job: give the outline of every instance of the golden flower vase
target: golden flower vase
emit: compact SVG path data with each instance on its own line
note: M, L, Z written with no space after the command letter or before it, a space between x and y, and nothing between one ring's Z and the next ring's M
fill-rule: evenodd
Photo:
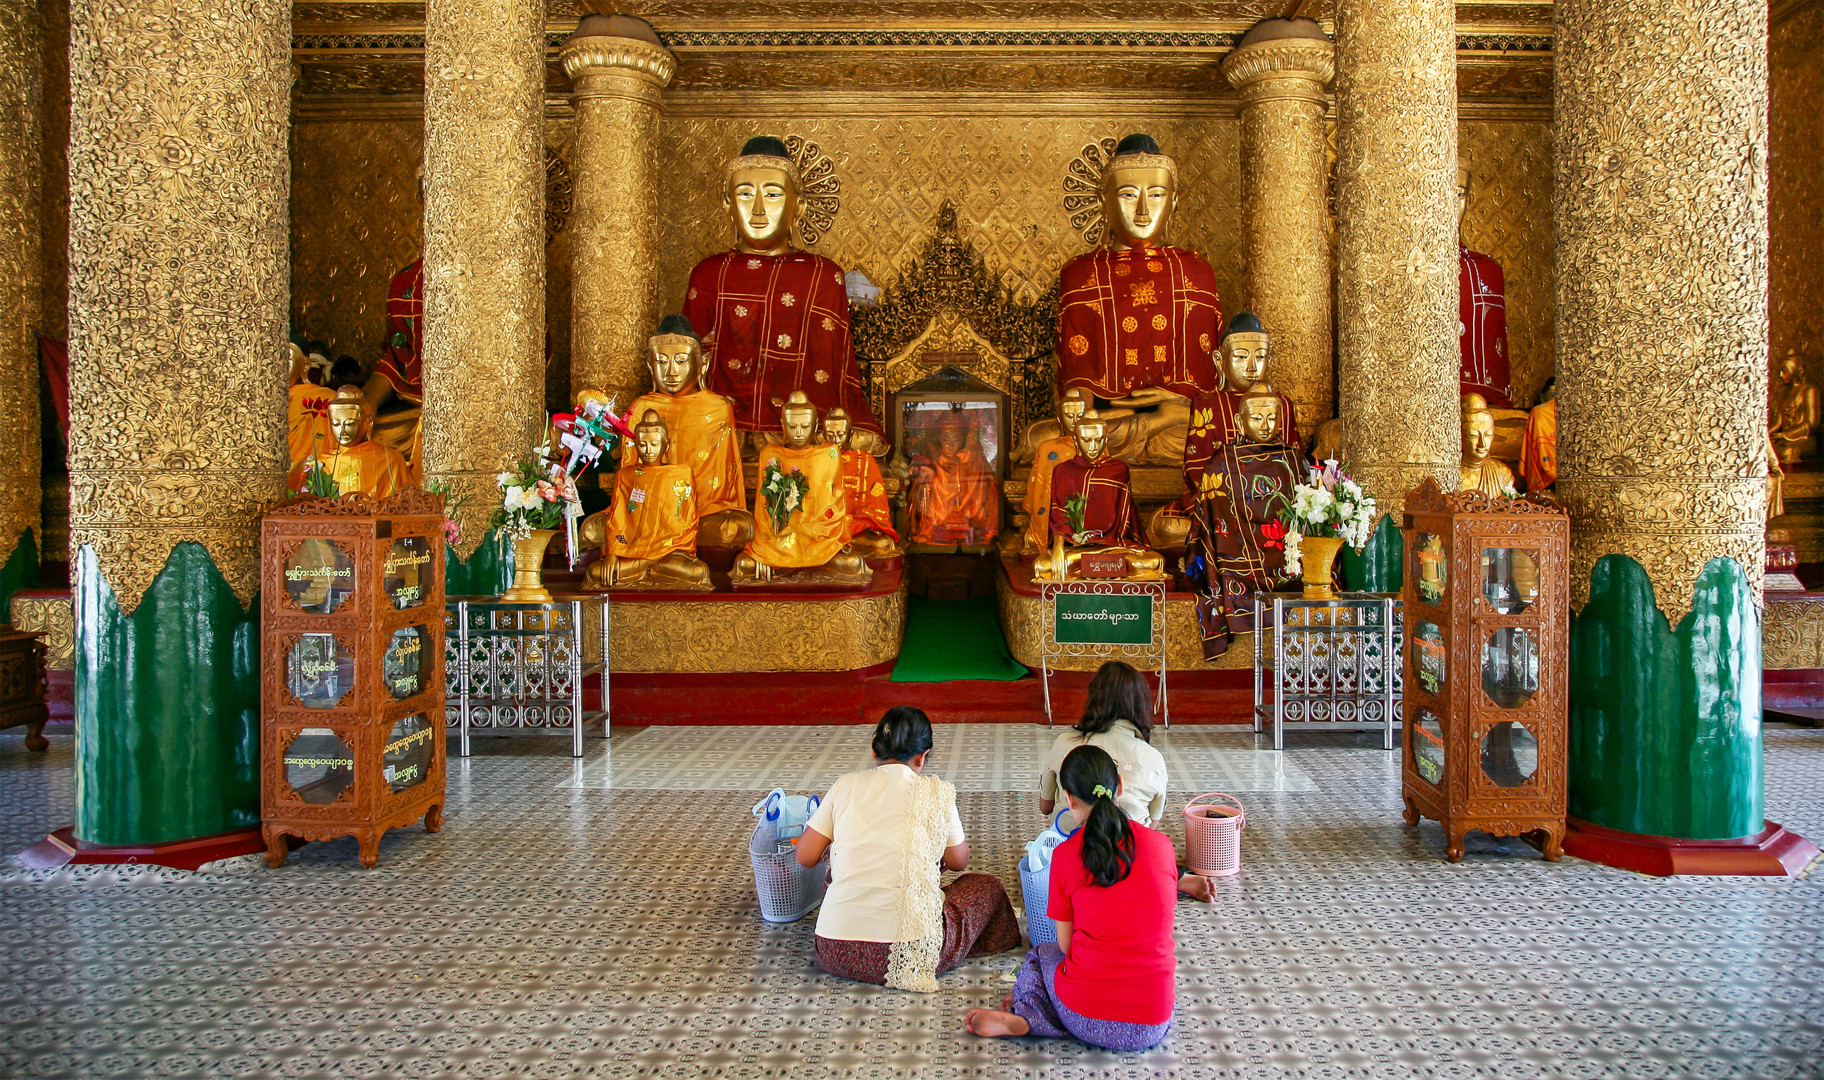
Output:
M512 585L498 597L498 601L510 603L551 603L554 599L542 581L542 567L546 549L553 538L557 535L556 530L540 529L531 531L525 538L514 538L514 575Z
M1344 543L1340 538L1307 536L1300 541L1301 563L1301 579L1303 583L1303 598L1312 600L1335 599L1337 594L1333 584L1335 562Z

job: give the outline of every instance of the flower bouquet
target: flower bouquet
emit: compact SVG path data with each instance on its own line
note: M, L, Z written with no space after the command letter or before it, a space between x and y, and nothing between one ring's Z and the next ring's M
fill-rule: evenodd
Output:
M545 549L559 527L566 531L572 561L575 555L575 521L583 515L575 480L559 465L552 462L548 443L516 462L511 471L499 473L497 483L502 492L502 505L491 513L488 524L513 541L515 561L514 584L500 599L510 602L544 603L553 599L542 583L542 566Z
M1331 584L1334 562L1344 542L1359 552L1369 539L1375 518L1376 504L1334 459L1327 460L1322 468L1311 468L1309 481L1296 485L1279 518L1284 528L1285 569L1288 574L1301 574L1307 599L1331 599L1335 594Z
M775 534L783 531L793 512L800 508L809 489L809 480L795 465L788 471L780 468L779 463L775 460L768 462L760 480L762 495Z

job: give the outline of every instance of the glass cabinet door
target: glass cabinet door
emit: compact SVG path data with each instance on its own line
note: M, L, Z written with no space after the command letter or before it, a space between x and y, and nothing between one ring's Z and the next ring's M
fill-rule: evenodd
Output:
M1506 709L1518 708L1528 703L1539 690L1539 651L1537 639L1526 628L1504 627L1495 630L1484 643L1481 650L1482 687L1489 700Z
M1523 549L1500 547L1483 547L1481 554L1482 588L1484 597L1497 613L1508 615L1522 613L1538 601L1540 581L1538 565L1532 552Z

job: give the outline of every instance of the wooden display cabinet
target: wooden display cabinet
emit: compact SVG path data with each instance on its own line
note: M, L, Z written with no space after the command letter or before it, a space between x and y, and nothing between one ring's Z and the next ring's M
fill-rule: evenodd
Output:
M1569 519L1560 507L1531 499L1491 498L1474 491L1444 494L1434 480L1427 480L1407 496L1403 527L1407 562L1403 599L1406 640L1402 785L1405 822L1413 827L1425 816L1443 824L1449 862L1463 859L1465 833L1472 829L1503 836L1535 836L1548 861L1559 859L1566 830Z
M375 865L383 832L423 819L429 832L440 829L445 795L443 510L441 497L413 489L377 501L358 496L294 500L265 515L261 527L262 830L271 867L283 865L291 837L317 841L354 835L364 867Z

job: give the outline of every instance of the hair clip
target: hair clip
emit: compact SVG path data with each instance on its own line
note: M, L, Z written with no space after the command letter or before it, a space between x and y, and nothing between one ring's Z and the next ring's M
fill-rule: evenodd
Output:
M1099 798L1112 798L1115 793L1102 784L1096 784L1092 790L1092 795Z

